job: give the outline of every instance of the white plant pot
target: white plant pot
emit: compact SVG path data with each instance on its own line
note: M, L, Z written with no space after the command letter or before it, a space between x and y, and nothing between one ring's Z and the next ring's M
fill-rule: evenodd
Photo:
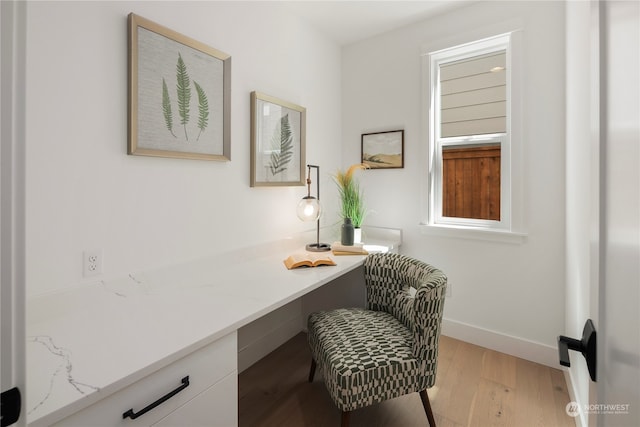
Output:
M354 244L362 243L361 228L354 228Z

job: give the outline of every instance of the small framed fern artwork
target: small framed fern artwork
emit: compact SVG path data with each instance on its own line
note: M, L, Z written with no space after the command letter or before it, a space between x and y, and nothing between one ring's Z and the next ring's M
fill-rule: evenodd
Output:
M225 161L230 160L230 117L231 57L227 54L132 13L128 17L128 75L129 91L128 154L139 155Z
M304 186L306 114L305 108L262 93L253 91L251 95L251 154L250 183L251 187L268 186Z

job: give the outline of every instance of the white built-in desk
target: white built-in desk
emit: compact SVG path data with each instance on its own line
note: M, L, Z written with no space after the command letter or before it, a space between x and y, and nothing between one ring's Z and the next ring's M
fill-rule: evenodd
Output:
M364 256L334 256L338 266L291 270L285 268L282 260L295 251L303 250L305 241L288 239L267 245L252 247L181 265L130 275L125 278L98 282L65 292L33 298L28 301L27 330L27 378L26 407L28 424L33 426L66 425L94 426L133 425L183 426L208 425L232 426L237 424L237 390L238 356L237 331L244 326L361 266ZM129 408L136 414L149 404L173 390L185 386L182 379L187 376L189 385L164 403L136 419L122 417ZM397 237L375 242L393 248L400 244L399 231Z

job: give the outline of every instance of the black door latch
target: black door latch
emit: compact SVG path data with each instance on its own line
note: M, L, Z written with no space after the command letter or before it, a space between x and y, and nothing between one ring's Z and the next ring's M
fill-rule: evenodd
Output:
M19 418L21 410L21 396L18 388L15 387L1 393L0 400L0 405L1 421L0 426L3 427L9 426L17 422Z
M585 324L581 340L570 338L562 335L558 337L558 347L560 362L562 366L570 367L569 350L579 351L585 357L589 373L592 381L596 382L597 352L597 346L596 331L592 320L588 319Z

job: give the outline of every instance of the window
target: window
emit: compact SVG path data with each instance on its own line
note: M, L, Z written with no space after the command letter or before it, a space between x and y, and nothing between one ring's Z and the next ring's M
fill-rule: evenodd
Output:
M428 53L429 83L429 145L430 149L429 196L428 224L501 231L511 231L512 225L511 206L512 202L511 189L512 90L511 43L511 33Z

